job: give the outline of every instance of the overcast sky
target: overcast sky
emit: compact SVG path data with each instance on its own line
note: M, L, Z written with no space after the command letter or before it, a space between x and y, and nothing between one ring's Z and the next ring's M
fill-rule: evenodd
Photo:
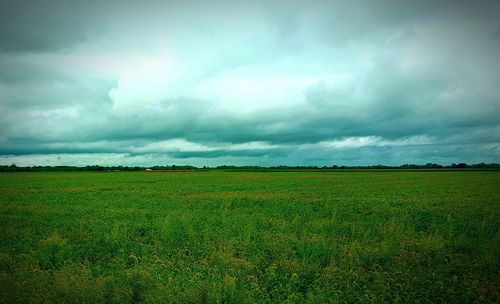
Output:
M69 164L136 165L172 164L215 165L332 165L476 162L500 162L500 1L352 1L90 1L0 0L0 164L35 165Z

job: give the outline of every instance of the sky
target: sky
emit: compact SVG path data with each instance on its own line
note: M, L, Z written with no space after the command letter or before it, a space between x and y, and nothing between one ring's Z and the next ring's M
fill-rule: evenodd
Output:
M105 0L98 1L0 0L0 164L33 165L182 165L209 166L224 165L350 165L500 162L500 1L442 1L438 0L328 1L151 1Z

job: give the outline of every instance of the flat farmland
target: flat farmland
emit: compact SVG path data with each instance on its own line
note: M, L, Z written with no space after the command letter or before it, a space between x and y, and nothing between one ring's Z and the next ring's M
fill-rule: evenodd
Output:
M500 302L500 172L477 171L301 172L197 172L76 172L0 173L0 302L5 303L274 303L364 303L370 302L441 303Z

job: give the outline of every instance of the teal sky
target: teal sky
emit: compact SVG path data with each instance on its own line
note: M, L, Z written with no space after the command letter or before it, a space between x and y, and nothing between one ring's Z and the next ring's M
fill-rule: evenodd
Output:
M216 165L338 165L475 162L500 162L500 1L388 1L48 1L0 0L0 164L35 165L165 165L169 164Z

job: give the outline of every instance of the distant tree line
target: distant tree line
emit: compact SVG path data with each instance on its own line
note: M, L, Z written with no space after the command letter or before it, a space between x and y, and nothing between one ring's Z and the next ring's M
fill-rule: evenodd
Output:
M195 167L188 165L154 166L147 167L139 166L101 166L97 165L83 166L82 167L76 166L25 166L25 167L13 165L0 165L0 172L15 172L19 171L24 172L32 171L36 172L41 171L144 171L148 169L153 170L188 170L199 169Z
M428 163L424 165L414 164L404 164L399 166L379 165L357 166L340 166L336 165L330 166L273 166L269 167L253 166L231 166L225 165L216 167L216 169L241 169L256 170L260 169L291 170L317 170L328 169L332 170L345 169L463 169L500 169L500 164L496 163L483 163L473 164L459 163L457 164L453 163L450 165L443 165L432 163Z
M140 166L104 166L94 165L78 167L79 166L16 166L15 164L9 165L0 165L0 172L28 172L51 171L108 171L151 171L160 170L164 171L173 170L207 170L211 169L230 170L244 170L253 171L258 170L265 171L274 170L278 171L291 170L333 170L366 169L456 169L500 169L500 164L496 163L485 163L471 164L461 163L442 166L444 165L432 163L428 163L424 165L412 164L406 164L398 166L377 165L363 166L340 166L336 165L330 166L272 166L268 167L262 166L235 166L225 165L214 167L207 167L205 166L201 168L188 165L173 165L161 166L159 165L146 167Z

